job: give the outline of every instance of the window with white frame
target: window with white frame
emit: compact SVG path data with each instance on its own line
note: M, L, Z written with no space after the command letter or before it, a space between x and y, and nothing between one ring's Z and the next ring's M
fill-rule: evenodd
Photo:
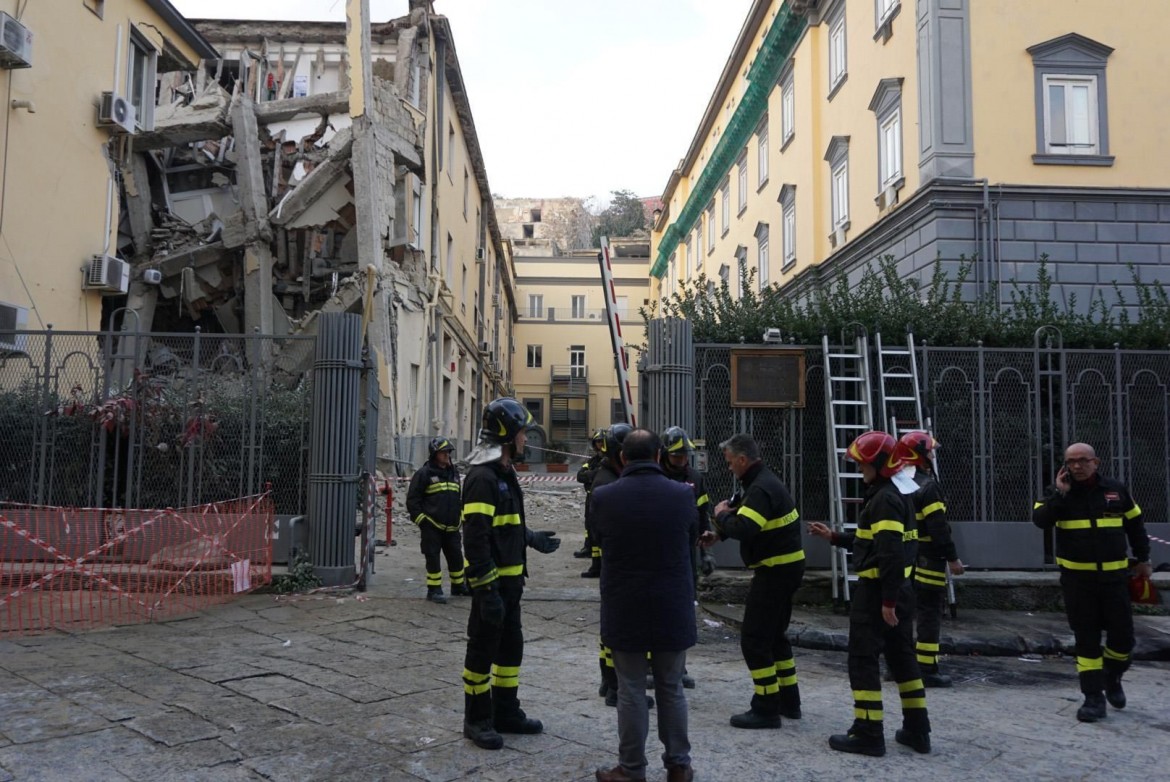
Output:
M730 266L727 264L721 264L719 271L719 278L722 286L728 286L730 281Z
M543 303L543 294L529 294L529 299L528 316L532 318L540 318L544 316Z
M846 24L844 6L842 4L842 10L830 24L829 33L829 75L830 97L844 81L847 75L847 55Z
M714 250L715 244L715 214L714 199L708 205L706 210L707 232L707 251L710 252Z
M758 187L762 188L768 180L769 174L768 125L766 117L757 130L757 151Z
M757 245L757 266L759 287L761 291L767 288L770 281L769 242L769 225L761 222L757 227L756 233Z
M902 139L900 110L895 110L886 118L881 123L879 132L880 144L879 152L881 185L882 189L895 186L898 181L902 179Z
M890 19L894 12L900 5L900 0L875 0L876 4L877 27L881 27L884 23Z
M791 184L785 184L781 189L781 194L779 200L782 210L782 269L787 269L795 263L796 257L796 206L795 202L796 186Z
M782 137L782 144L786 145L794 137L795 129L795 102L794 79L791 69L782 82L781 111Z
M527 368L542 368L542 345L533 345L527 345Z
M1094 155L1099 153L1097 113L1097 85L1095 76L1045 75L1043 79L1044 91L1045 149L1049 154L1072 155Z
M463 199L462 203L463 211L463 215L466 221L468 214L468 208L470 183L468 170L465 167L463 182Z
M832 168L831 196L832 200L832 227L836 229L845 227L849 222L848 158Z
M577 319L581 319L586 317L586 299L585 295L571 295L571 308L572 318Z
M721 190L721 222L722 234L726 234L729 230L730 224L730 200L729 185L726 179Z
M1036 151L1032 162L1048 165L1084 165L1109 166L1115 161L1109 150L1109 133L1107 109L1107 60L1114 49L1075 33L1070 33L1031 47L1027 50L1033 59L1036 101Z
M146 37L135 28L131 27L126 93L128 100L135 108L135 126L140 130L154 130L154 109L156 98L156 79L158 52Z
M692 245L689 235L684 244L684 251L682 261L682 268L681 277L685 279L689 278L691 269L692 259Z
M737 162L738 197L737 206L737 213L741 213L746 209L747 203L748 173L747 175L747 153L745 149L741 154Z
M586 375L586 354L584 345L570 345L570 364L571 376L577 378L584 378Z
M694 267L696 272L701 268L702 260L705 250L704 250L702 226L702 217L701 215L696 224L694 232L694 244L695 250Z

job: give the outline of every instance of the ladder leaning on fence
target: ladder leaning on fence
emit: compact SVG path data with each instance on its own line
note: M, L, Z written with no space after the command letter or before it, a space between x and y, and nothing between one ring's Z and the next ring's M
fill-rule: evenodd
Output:
M851 352L845 345L835 350L830 345L827 333L822 339L825 368L824 374L830 495L830 526L837 534L856 530L856 513L847 513L848 506L858 507L864 495L864 485L859 468L845 461L845 453L851 441L861 434L873 429L868 339L864 328L858 327ZM857 578L849 572L851 552L844 548L833 547L831 557L834 601L850 601L850 586Z
M924 415L920 382L917 366L917 356L913 332L907 331L906 346L888 347L883 344L880 332L875 333L875 343L878 362L879 382L879 409L881 413L883 426L897 439L912 431L933 431L929 417ZM948 567L944 569L946 576L947 599L952 619L957 615L957 603L952 576ZM937 458L933 465L935 480L940 480Z

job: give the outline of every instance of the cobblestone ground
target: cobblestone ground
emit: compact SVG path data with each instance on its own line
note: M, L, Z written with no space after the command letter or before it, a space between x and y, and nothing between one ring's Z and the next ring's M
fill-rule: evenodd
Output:
M560 529L564 543L554 555L531 554L532 575L523 608L527 642L520 694L526 710L547 725L543 736L509 737L502 752L479 751L461 737L462 697L460 678L469 600L456 598L446 606L427 602L416 531L410 526L395 527L396 546L383 549L374 586L365 595L251 596L188 619L66 636L45 636L0 642L0 782L11 780L591 780L595 768L616 763L616 714L598 698L596 582L579 579L582 561L570 557L582 540L578 496L534 493L529 500L532 527ZM746 708L751 686L733 631L700 613L700 641L688 661L699 686L688 693L696 779L748 781L782 779L1148 780L1167 777L1170 765L1170 664L1138 663L1126 679L1131 704L1097 725L1078 724L1075 674L1071 661L1006 658L950 658L947 662L957 687L928 693L935 752L923 757L893 743L898 698L892 684L885 685L889 754L883 758L848 757L827 749L827 736L848 726L852 711L843 654L797 650L805 717L776 731L737 731L727 724L728 715ZM652 734L650 780L664 780Z

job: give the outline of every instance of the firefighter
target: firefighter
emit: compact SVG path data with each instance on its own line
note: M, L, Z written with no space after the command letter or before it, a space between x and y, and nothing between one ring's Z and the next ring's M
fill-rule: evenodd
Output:
M447 601L442 589L441 553L446 558L453 596L467 596L471 594L465 583L464 564L460 533L461 519L460 488L458 471L452 462L454 447L447 438L437 437L430 440L428 460L414 473L408 489L406 501L408 515L419 528L421 540L420 547L425 559L427 591L426 599L444 605Z
M465 698L464 735L480 748L496 750L504 746L501 733L538 734L544 729L541 721L527 717L517 698L523 644L520 606L526 572L526 546L546 554L556 550L560 542L553 532L531 530L526 527L522 493L512 463L523 452L532 416L516 399L506 397L493 400L484 410L479 442L467 460L471 466L463 488L464 545L468 582L473 592L463 679Z
M801 719L801 703L792 646L785 635L791 618L793 596L802 583L805 563L799 524L799 513L785 485L762 463L759 446L749 434L737 434L719 445L728 466L743 487L742 501L735 503L725 499L715 507L711 530L702 535L703 546L708 547L718 540L730 538L739 540L742 561L754 571L746 602L741 635L741 649L754 684L754 691L749 710L730 717L732 727L748 729L772 729L781 727L781 717Z
M1043 499L1034 504L1033 523L1045 530L1055 527L1055 556L1061 572L1061 584L1068 622L1074 634L1078 676L1084 702L1075 715L1080 722L1094 722L1107 717L1106 700L1117 709L1125 708L1126 698L1120 679L1129 666L1135 640L1128 582L1127 545L1136 561L1136 575L1150 577L1150 544L1140 509L1125 485L1098 472L1099 461L1091 445L1076 442L1066 448L1063 464ZM1104 631L1106 644L1102 649L1101 636Z
M916 512L918 550L913 579L916 601L916 652L924 684L928 688L944 688L953 686L950 677L940 673L938 662L941 621L946 602L946 570L956 576L963 574L965 567L959 557L946 516L946 505L934 469L934 451L939 444L928 432L914 431L899 438L908 463L916 468L914 480L919 487L913 496Z
M711 505L702 473L690 466L690 456L695 449L684 428L674 426L666 429L662 434L663 451L661 463L666 475L674 480L687 483L693 488L699 513L699 534L710 530ZM697 579L700 572L704 575L708 575L714 570L714 558L706 549L696 546L692 559L693 568Z
M604 458L604 450L606 430L598 429L593 434L590 441L593 452L577 471L576 480L583 485L585 492L585 518L588 519L593 479ZM600 550L593 546L587 527L582 549L573 552L573 556L580 559L595 557L600 557Z
M848 650L848 672L854 700L854 721L847 733L830 736L829 743L834 750L880 757L885 754L881 684L880 655L884 654L898 686L904 725L894 734L897 742L924 754L930 752L930 730L924 687L914 649L912 630L913 589L910 582L916 533L914 504L910 495L916 487L908 476L898 475L905 465L906 452L891 435L873 430L862 434L847 447L846 458L859 464L866 490L858 515L856 533L836 533L820 522L809 523L809 533L851 550L858 580L851 599Z

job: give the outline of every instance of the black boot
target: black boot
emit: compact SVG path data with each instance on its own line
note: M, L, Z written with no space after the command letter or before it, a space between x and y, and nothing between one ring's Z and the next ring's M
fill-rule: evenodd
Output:
M427 587L426 600L440 604L447 604L447 599L441 587Z
M472 722L465 720L463 730L464 736L469 739L478 747L490 750L497 750L502 748L504 744L503 738L495 729L490 720L484 720Z
M451 595L453 596L470 597L472 594L470 588L462 580L461 582L455 583L451 585Z
M573 552L573 557L580 559L591 558L591 549L587 546L583 546L582 548Z
M928 732L922 732L905 729L900 729L896 731L895 738L898 743L911 748L921 754L929 754L931 750L930 737Z
M497 714L494 720L494 728L499 733L523 734L530 735L540 734L543 730L543 723L539 720L527 717L523 710L518 709L514 712L502 715Z
M601 570L601 565L600 558L594 558L588 570L581 573L581 578L599 578Z
M746 712L733 715L730 719L731 726L743 729L777 729L781 727L781 717L777 714L766 714L750 709Z
M1078 710L1076 714L1077 720L1083 722L1095 722L1106 718L1107 714L1105 696L1101 693L1094 693L1090 694L1086 694L1084 703Z
M948 676L936 672L934 673L923 673L922 676L924 687L929 688L950 688L953 684L952 679Z
M1105 679L1105 697L1112 706L1117 709L1124 709L1127 703L1127 698L1121 683L1121 674L1107 673Z
M884 739L881 733L863 732L854 727L846 734L839 734L831 735L829 739L829 745L834 750L877 757L884 756L886 749Z

